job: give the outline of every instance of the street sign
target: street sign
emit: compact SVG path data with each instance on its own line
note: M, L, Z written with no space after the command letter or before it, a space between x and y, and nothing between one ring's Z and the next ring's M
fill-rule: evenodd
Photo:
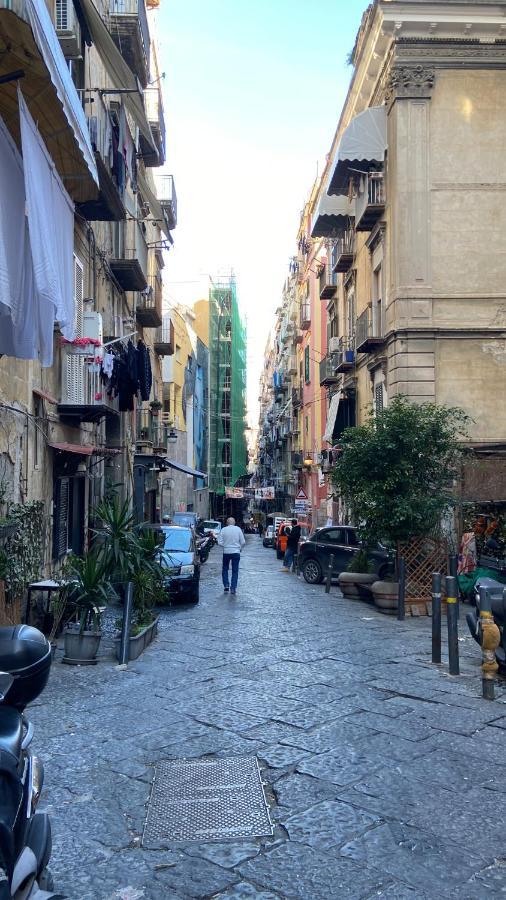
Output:
M300 500L300 501L304 501L308 502L308 496L304 490L303 488L300 488L296 496L296 502Z

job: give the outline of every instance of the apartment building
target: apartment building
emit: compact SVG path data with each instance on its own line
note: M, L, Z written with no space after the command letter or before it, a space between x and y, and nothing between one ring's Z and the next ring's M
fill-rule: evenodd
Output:
M90 512L107 490L118 489L123 496L132 496L138 519L155 517L159 506L159 475L167 455L168 433L157 414L162 392L161 356L173 352L170 318L164 317L162 308L163 250L169 246L177 218L177 200L172 175L155 182L154 171L165 162L165 128L162 97L153 31L157 11L142 0L115 0L96 4L90 0L57 0L46 4L28 0L0 1L0 32L5 50L1 56L0 112L2 171L16 165L21 179L8 213L12 220L26 205L28 228L13 257L24 281L18 309L0 304L0 469L9 503L40 499L45 504L46 571L53 569L70 549L79 553L86 547ZM2 251L9 247L10 222L1 222L0 233Z
M351 58L353 75L322 176L308 201L309 226L299 232L298 268L309 275L299 290L312 316L313 270L317 272L322 348L319 377L325 415L311 414L311 355L319 344L313 324L306 332L298 354L310 350L303 371L303 449L310 459L322 435L317 505L314 471L309 496L322 515L324 492L332 489L319 483L329 473L345 427L362 422L369 411L379 410L400 393L417 402L429 401L463 407L470 416L469 441L481 461L465 472L461 493L463 501L506 500L503 457L506 440L505 377L505 257L503 248L506 213L502 199L506 183L506 164L503 149L506 133L506 47L504 37L506 2L471 1L465 4L442 0L376 0L365 12ZM341 518L344 512L328 501L328 517Z

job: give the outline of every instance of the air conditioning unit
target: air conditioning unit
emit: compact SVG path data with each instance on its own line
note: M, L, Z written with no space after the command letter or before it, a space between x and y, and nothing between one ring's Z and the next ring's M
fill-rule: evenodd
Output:
M72 0L55 0L55 17L56 31L63 54L68 59L80 59L82 56L82 44L80 24L77 18Z
M102 315L97 312L84 312L83 315L82 336L88 338L98 341L101 345L103 342L103 330Z
M328 353L330 354L337 353L340 348L340 337L331 337L328 342Z

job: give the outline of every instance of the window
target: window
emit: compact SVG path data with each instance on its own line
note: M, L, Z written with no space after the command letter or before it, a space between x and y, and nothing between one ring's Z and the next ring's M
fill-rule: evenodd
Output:
M348 540L348 545L350 546L357 547L361 546L359 541L356 533L353 529L349 529L347 532Z
M57 560L62 558L68 552L69 538L69 493L70 479L66 477L57 479L55 483L54 509L53 520L53 559Z
M175 358L176 362L180 363L181 361L181 348L180 346L176 344L175 351Z
M344 529L336 528L330 528L321 532L318 538L319 542L340 545L346 545L346 533Z
M305 430L306 434L309 434L309 416L305 416Z
M81 477L69 476L55 478L54 482L53 509L53 559L58 560L67 554L70 550L77 555L81 555L84 547L85 497L86 478Z
M373 334L376 336L383 336L383 319L382 296L382 268L381 264L373 271L372 286L372 302Z
M309 346L306 346L304 352L304 376L306 384L310 384L310 350Z
M375 409L375 413L377 414L381 413L384 407L383 383L376 386L375 391L374 403Z

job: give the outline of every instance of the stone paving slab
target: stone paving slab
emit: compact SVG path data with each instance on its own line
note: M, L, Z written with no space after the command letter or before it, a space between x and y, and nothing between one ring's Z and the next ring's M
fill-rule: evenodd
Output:
M449 678L446 665L430 665L430 620L417 618L401 623L361 603L344 600L334 584L330 595L294 576L283 575L272 551L263 549L257 537L248 537L236 599L221 593L219 552L214 550L202 573L200 605L162 610L158 638L128 670L118 671L106 640L97 668L74 669L55 662L47 690L29 712L36 728L34 749L45 760L46 780L43 797L55 830L52 867L58 888L72 900L182 900L186 898L361 900L383 897L392 900L475 900L506 894L503 806L506 784L503 774L506 717L505 690L501 685L494 704L481 700L480 652L461 624L461 678ZM240 756L258 756L275 826L273 838L141 848L140 844L154 765L164 759Z

